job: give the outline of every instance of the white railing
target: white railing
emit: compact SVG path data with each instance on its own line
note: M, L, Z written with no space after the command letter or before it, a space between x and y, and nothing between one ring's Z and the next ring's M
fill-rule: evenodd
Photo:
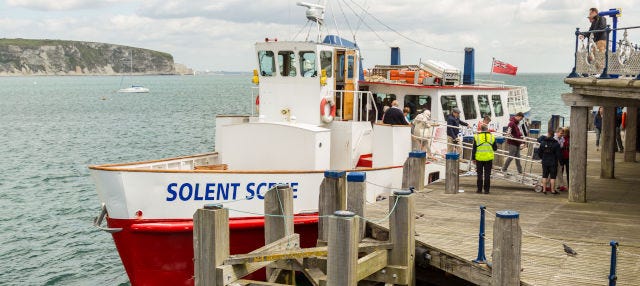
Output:
M352 121L369 121L370 116L372 111L374 113L376 121L380 112L378 109L374 99L373 94L369 91L357 91L337 90L333 90L329 93L336 100L336 104L338 104L337 111L337 117L342 117L344 109L344 105L345 95L350 93L354 95L353 98L353 114Z

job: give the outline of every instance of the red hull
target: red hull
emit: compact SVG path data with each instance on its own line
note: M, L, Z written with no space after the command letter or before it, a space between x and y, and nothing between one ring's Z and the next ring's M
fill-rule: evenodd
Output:
M136 286L145 285L193 285L193 224L192 220L134 220L112 219L108 218L108 226L114 228L122 228L123 230L112 235L131 284ZM232 218L230 222L230 254L247 253L264 245L264 218ZM316 245L317 237L317 215L299 215L294 218L295 232L301 234L301 247L312 247Z

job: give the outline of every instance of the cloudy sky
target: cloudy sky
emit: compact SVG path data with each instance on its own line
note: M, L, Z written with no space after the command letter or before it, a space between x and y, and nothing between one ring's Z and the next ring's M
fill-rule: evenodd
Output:
M463 59L462 51L465 46L476 47L476 63L478 71L488 71L492 57L517 65L520 72L569 72L573 62L574 31L576 27L588 28L587 14L590 6L605 10L616 7L623 8L623 16L620 20L619 27L640 25L640 0L391 0L329 0L327 4L325 33L339 34L349 40L356 39L362 50L365 67L389 63L389 46L401 46L403 64L417 63L419 59L439 59L461 67ZM253 44L267 37L282 40L304 40L307 36L305 9L292 0L50 0L1 0L0 5L0 38L43 38L103 42L147 48L171 53L175 60L198 70L248 71L254 69ZM640 39L640 29L630 33L630 40ZM306 0L314 4L319 0Z

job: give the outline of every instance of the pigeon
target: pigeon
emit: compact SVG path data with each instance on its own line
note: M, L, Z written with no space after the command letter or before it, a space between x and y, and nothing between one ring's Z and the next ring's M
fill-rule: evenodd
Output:
M567 255L572 256L576 256L578 253L572 249L572 248L567 245L563 243L563 245L562 243L565 253L567 253Z

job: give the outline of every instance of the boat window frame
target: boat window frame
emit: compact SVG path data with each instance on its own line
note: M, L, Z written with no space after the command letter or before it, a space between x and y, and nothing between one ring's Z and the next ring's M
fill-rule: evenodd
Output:
M317 69L317 59L316 52L312 50L304 50L306 51L302 51L298 52L298 54L300 65L300 75L305 78L310 78L317 77L318 74ZM311 69L307 70L305 70L305 63L310 61L313 60ZM305 58L306 53L307 54L312 54L313 56L309 59ZM312 72L311 75L307 75L308 72Z
M260 76L265 77L273 77L276 73L276 64L275 53L271 50L261 50L257 52L258 60L258 65L260 72ZM264 55L268 55L270 52L271 56L271 72L267 73L265 69L262 68L267 67L269 66L263 66L263 59Z
M350 80L354 79L356 73L355 72L355 65L356 67L355 59L356 61L355 55L346 54L346 68L347 70L346 79L350 79Z
M474 95L470 94L465 94L460 96L461 102L462 112L464 115L464 119L467 120L474 120L478 118L478 112L475 103ZM465 102L465 98L469 98L470 97L471 108L469 109ZM468 114L468 113L472 108L473 114ZM474 117L469 116L467 115L471 115Z
M280 76L285 77L296 77L300 74L297 71L296 61L297 57L295 52L291 50L280 50L277 54L278 58L278 62L279 72ZM285 69L285 63L288 62L288 69ZM284 55L289 55L288 60L286 59ZM283 74L288 70L288 75Z
M483 119L486 115L490 115L488 116L492 117L494 116L492 111L493 109L490 97L489 98L489 94L480 94L477 96L478 112L479 110L480 119ZM482 96L486 97L487 102L488 114L484 113L483 115L482 107L480 105L480 97Z
M458 107L457 96L455 95L441 95L440 98L440 103L442 110L442 114L445 122L449 114L451 114L451 110L454 108ZM445 98L451 98L449 97L453 97L455 105L446 107L444 104L445 104ZM451 102L450 99L449 102Z
M325 70L328 78L331 78L334 72L333 69L333 60L334 62L333 55L333 51L329 51L325 50L324 51L320 51L320 66L321 70L319 71ZM330 57L323 56L328 53ZM327 58L328 59L328 63L327 60Z
M432 96L427 94L406 94L404 97L403 103L403 107L408 107L411 109L411 107L407 106L407 102L409 102L408 98L411 97L416 97L417 101L418 102L414 102L415 106L413 110L411 110L410 109L411 118L415 118L416 116L424 111L424 109L432 110L432 102L433 104ZM426 107L421 106L420 104L420 100L424 97L426 97L426 100L428 104Z
M504 116L504 106L501 95L499 94L492 94L491 98L493 110L494 110L494 115L497 117ZM498 110L496 106L496 103L499 103L500 109L500 114L498 114ZM498 98L498 100L495 99L496 95Z

